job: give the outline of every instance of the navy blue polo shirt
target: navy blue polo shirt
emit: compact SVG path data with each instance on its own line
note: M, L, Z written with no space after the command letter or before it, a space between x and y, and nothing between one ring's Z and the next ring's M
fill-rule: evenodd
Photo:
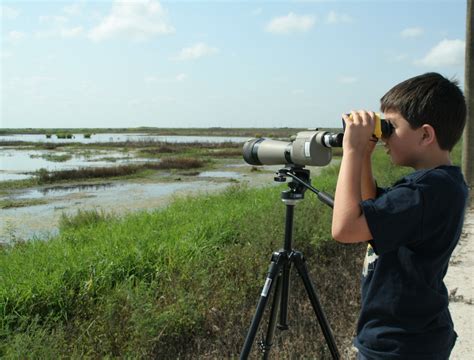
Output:
M361 205L373 238L369 243L362 279L362 306L357 328L355 345L363 355L370 359L431 359L447 359L457 338L448 308L448 293L443 279L447 271L449 260L461 234L468 192L460 167L450 166L441 166L433 169L417 171L403 178L388 189L378 189L377 198L363 201Z

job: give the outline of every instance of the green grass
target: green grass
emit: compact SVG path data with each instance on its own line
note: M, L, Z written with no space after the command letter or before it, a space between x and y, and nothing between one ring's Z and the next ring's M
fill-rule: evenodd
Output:
M281 247L283 238L284 208L279 195L286 185L257 189L235 186L221 193L176 199L166 210L132 214L122 217L92 211L79 213L75 216L62 216L60 235L45 241L32 241L0 249L0 357L9 358L221 358L236 357L240 349L264 279L271 253ZM358 279L364 248L337 244L330 237L331 210L320 202L307 190L304 200L296 207L294 225L294 245L305 253L323 305L338 342L350 347L358 306ZM298 277L292 277L294 298L290 310L292 325L296 330L276 339L275 348L299 357L329 358L312 312L304 301L304 291L297 287ZM386 186L409 171L391 166L386 156L378 149L374 155L374 168L379 185ZM327 167L312 183L316 188L333 194L338 171L337 167Z
M263 231L268 210L278 199L268 195L268 191L230 189L225 194L194 199L190 198L177 201L166 211L134 215L121 219L105 219L101 216L81 215L80 225L74 220L63 221L61 236L47 242L35 241L5 250L0 259L0 276L3 280L0 292L0 314L4 314L1 327L2 343L11 344L3 348L7 355L10 345L25 335L32 319L45 328L63 328L64 324L80 317L93 321L98 315L97 327L90 329L98 336L111 321L124 322L115 326L131 326L136 320L115 318L110 312L122 311L132 318L139 317L137 326L145 326L142 322L151 322L147 331L164 334L163 339L157 339L151 349L141 342L142 333L136 328L138 338L130 339L134 346L146 346L143 350L147 353L160 344L199 330L209 305L205 299L216 301L222 296L220 306L232 306L229 299L256 285L255 279L238 278L241 288L232 294L225 281L232 272L238 273L240 263L227 264L234 258L228 253L231 248L238 249L241 255L253 253L257 245L252 235ZM130 310L122 309L116 302L125 301L130 295L136 303L129 304ZM148 315L144 311L141 306L149 306ZM103 356L112 348L100 350ZM38 337L36 329L31 336ZM83 352L81 343L77 351Z
M0 202L0 209L14 208L23 207L33 206L37 205L41 205L46 203L47 202L41 199L29 199L25 200L21 199L19 200L1 199Z

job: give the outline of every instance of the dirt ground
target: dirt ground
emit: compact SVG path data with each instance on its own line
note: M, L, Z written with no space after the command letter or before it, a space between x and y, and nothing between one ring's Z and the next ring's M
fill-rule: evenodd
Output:
M445 281L447 287L450 294L450 310L458 337L457 341L450 358L452 360L463 360L472 359L474 355L474 334L473 330L474 318L474 207L470 207L466 215L463 232L460 241L453 254Z

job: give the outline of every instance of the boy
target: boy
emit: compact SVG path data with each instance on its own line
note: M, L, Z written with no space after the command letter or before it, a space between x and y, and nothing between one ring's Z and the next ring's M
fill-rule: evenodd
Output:
M448 293L443 281L451 254L461 234L468 191L460 168L451 165L450 152L462 133L465 122L466 108L464 97L457 84L436 73L428 73L407 80L393 87L381 98L381 109L386 119L393 127L393 133L383 140L393 164L412 167L415 171L387 189L379 189L372 177L370 160L374 145L374 113L365 111L353 112L351 117L343 115L346 126L343 142L343 156L336 190L331 234L337 241L345 243L369 242L362 278L362 305L354 343L359 351L359 359L401 359L405 360L448 359L457 337L448 308Z

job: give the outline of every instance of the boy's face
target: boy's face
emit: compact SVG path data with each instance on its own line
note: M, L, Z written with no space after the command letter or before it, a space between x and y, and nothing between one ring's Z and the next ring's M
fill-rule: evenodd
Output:
M383 138L387 152L390 156L393 163L402 166L408 166L417 169L418 167L420 156L420 149L419 145L422 134L420 129L412 129L407 120L397 111L388 111L384 113L385 119L391 123L394 129L392 134L387 138Z

